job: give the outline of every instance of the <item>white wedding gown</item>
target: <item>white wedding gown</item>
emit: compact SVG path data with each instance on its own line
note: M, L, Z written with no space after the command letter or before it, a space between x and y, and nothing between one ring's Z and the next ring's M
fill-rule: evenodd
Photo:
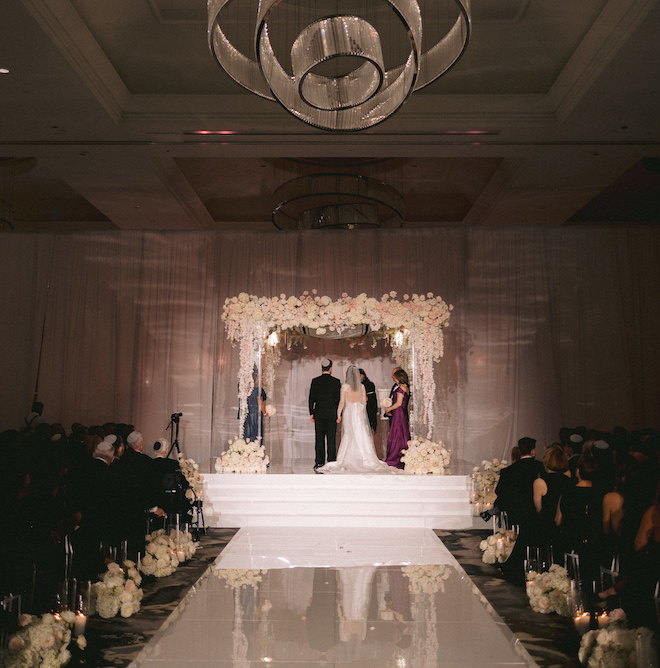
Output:
M340 445L336 461L327 463L317 470L321 473L337 473L348 474L352 473L373 474L403 474L402 470L390 466L377 458L373 441L372 432L366 412L366 393L363 385L356 391L351 390L349 384L343 384L341 390L341 396L337 414L341 416L342 433Z

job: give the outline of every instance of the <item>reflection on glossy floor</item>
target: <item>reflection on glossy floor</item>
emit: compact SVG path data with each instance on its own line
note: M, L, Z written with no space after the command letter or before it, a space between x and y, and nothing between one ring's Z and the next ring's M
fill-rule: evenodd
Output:
M479 597L465 574L431 530L407 530L274 528L241 530L132 665L147 668L194 667L245 668L271 664L279 667L332 666L424 668L441 667L523 666L534 665L517 644L507 628Z

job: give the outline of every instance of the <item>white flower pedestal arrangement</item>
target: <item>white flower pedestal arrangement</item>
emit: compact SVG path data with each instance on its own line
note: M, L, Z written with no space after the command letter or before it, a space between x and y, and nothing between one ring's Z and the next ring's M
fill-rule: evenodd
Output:
M636 668L657 665L657 651L654 647L654 635L652 631L644 627L633 629L628 628L625 612L620 609L616 609L607 614L607 625L603 628L586 632L582 637L578 657L580 662L589 668ZM655 659L650 658L656 653Z
M481 511L490 510L494 507L496 497L495 490L500 478L500 471L508 465L507 461L495 458L492 460L483 460L480 466L473 467L472 480L472 496L471 501L473 505L474 514L478 516Z
M40 667L55 668L66 665L71 659L69 645L72 639L72 630L76 622L76 614L70 610L60 613L46 613L39 617L23 613L19 618L19 630L9 638L4 664L4 668L36 668ZM74 642L83 650L86 644L84 635L79 635Z
M569 602L570 580L566 569L556 564L552 564L547 572L539 573L532 571L527 574L526 588L532 610L545 614L554 612L561 616L570 617Z
M92 584L92 595L95 609L102 618L112 618L119 614L126 619L139 611L143 595L143 591L140 587L142 580L134 562L126 560L122 568L116 563L110 563L106 572L100 581Z
M408 448L404 450L401 459L405 466L404 471L407 474L418 475L447 475L449 472L449 467L451 456L450 452L441 441L435 442L424 438L414 437L408 443Z
M140 562L140 571L145 575L152 575L156 577L165 577L172 574L176 569L180 562L177 552L177 545L174 539L162 529L146 535L146 551L145 555Z
M480 542L480 548L483 552L482 557L482 561L487 564L504 563L510 555L516 542L516 532L512 529L500 529L499 531L489 536Z
M219 473L239 473L244 474L253 473L257 473L261 474L266 473L269 462L269 459L263 448L258 441L252 441L241 438L237 438L229 442L229 449L216 459L215 470Z

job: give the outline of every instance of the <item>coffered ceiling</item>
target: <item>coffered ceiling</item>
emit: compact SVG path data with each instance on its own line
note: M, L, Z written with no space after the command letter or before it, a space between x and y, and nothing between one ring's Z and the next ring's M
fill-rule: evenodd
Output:
M447 74L411 97L397 114L370 130L347 134L330 133L307 126L277 105L245 91L216 64L207 47L205 2L197 0L15 0L0 3L0 67L10 71L0 75L0 226L6 232L129 230L275 230L271 220L273 191L291 178L322 172L359 174L383 181L402 194L406 227L469 226L530 226L654 224L660 222L660 6L657 0L473 0L471 40L463 57ZM426 1L429 33L441 32L444 5ZM250 22L237 13L233 31L247 40ZM282 0L281 7L296 12L289 0ZM328 12L346 6L337 0Z

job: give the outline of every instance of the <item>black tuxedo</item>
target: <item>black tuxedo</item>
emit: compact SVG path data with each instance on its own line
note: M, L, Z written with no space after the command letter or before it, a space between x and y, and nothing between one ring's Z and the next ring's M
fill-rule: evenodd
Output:
M337 411L340 399L341 387L340 381L328 373L324 373L312 380L309 395L309 413L314 418L315 430L315 468L324 465L326 461L326 440L327 442L327 461L336 461L336 449Z
M526 524L535 519L537 515L533 499L533 483L544 471L542 463L531 457L526 457L500 471L500 478L495 491L497 495L496 507L506 512L511 523L521 525Z
M378 406L375 387L373 382L365 378L362 384L364 385L367 399L366 410L370 425L373 431L376 431L378 422Z
M506 562L502 564L502 574L511 582L518 585L523 585L525 581L523 565L527 545L538 545L537 526L539 521L533 499L533 483L544 471L542 463L531 457L525 457L501 471L499 481L496 490L497 498L495 504L497 508L507 513L509 523L518 525L520 530L518 538L513 549Z

